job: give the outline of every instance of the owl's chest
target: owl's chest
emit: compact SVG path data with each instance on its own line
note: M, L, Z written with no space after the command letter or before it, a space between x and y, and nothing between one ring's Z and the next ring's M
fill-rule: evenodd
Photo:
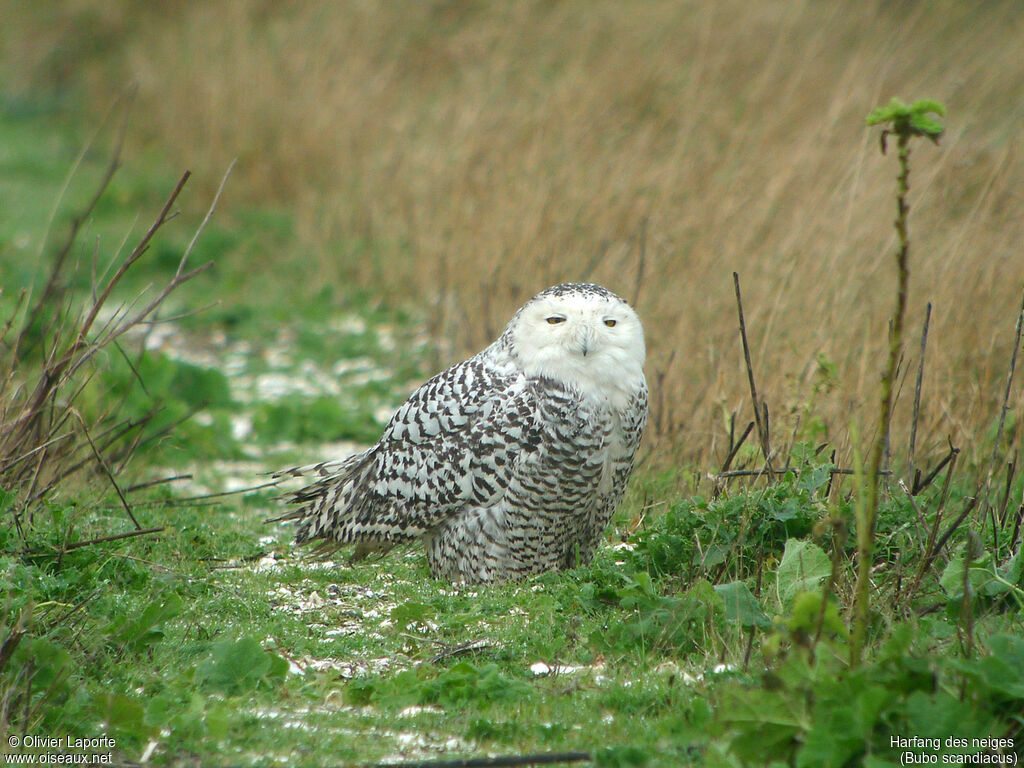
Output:
M631 456L636 443L631 434L631 422L620 409L613 407L608 398L590 396L575 389L556 385L549 381L534 381L536 410L536 432L530 446L518 456L522 477L535 473L558 487L569 486L594 493L605 489L612 480L615 467L625 457Z
M533 455L523 455L524 469L549 477L560 485L593 486L597 483L611 454L615 452L615 445L620 439L621 427L610 411L574 399L544 414L541 438Z

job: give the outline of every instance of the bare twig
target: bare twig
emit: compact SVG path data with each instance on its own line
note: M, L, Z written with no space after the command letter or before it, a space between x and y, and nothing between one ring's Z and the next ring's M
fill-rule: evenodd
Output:
M156 233L170 218L169 213L171 207L192 173L186 170L153 224L133 251L111 279L103 293L93 306L83 325L82 332L68 355L69 375L73 375L94 353L104 346L113 342L130 329L138 325L149 316L166 298L172 292L182 284L210 267L209 263L182 275L184 256L175 275L152 301L132 316L127 316L118 324L109 328L94 342L87 345L85 341L85 333L90 327L100 309L105 302L114 286L118 283L130 266L147 250L152 239ZM71 364L71 357L84 347L84 352Z
M917 495L931 484L935 478L950 462L954 460L959 453L960 449L953 446L950 440L949 443L950 450L947 454L923 480L920 477L920 470L916 471L913 485L911 491L912 495Z
M0 672L2 672L13 655L23 637L27 631L28 618L31 614L31 609L22 609L19 614L14 627L9 630L7 636L0 645Z
M44 450L40 452L28 491L29 498L34 497L37 488L43 465L46 459L47 449L44 448ZM30 511L29 516L29 522L32 523L32 516Z
M125 488L123 492L130 493L139 490L182 480L193 479L193 474L181 474L157 479L132 485Z
M112 430L120 430L108 438L105 443L97 446L102 453L109 450L112 444L129 432L147 424L151 416L145 416L141 420L133 422L127 420L120 422L105 430L96 439L98 440L109 434ZM80 449L84 449L87 446L78 446L66 455L67 465L61 467L60 480L65 480L93 462L91 452L82 459L70 463ZM33 489L26 497L26 501L30 503L47 494L51 487L47 487L37 492Z
M718 475L720 477L729 470L732 462L740 449L755 426L755 422L749 422L739 439L731 446L730 451L726 458Z
M441 650L429 658L427 662L433 664L452 657L481 650L492 647L492 641L486 638L479 638L479 639L467 641L453 645L444 645Z
M91 199L76 217L72 219L67 237L58 251L48 280L40 296L31 309L24 328L32 328L43 310L57 290L64 263L70 253L82 225L89 217L102 197L114 175L120 166L120 158L126 136L128 121L128 110L126 110L122 120L111 158ZM47 225L47 233L52 224L61 200L80 164L105 126L110 116L120 103L127 99L129 106L134 97L136 88L132 87L115 100L97 129L87 142L65 180L64 186L56 201ZM44 247L48 237L44 237L40 247Z
M827 502L831 497L835 474L830 472L828 482L823 497L823 499ZM829 462L834 468L835 464L835 459L838 451L834 448L832 449Z
M115 477L148 435L140 428L150 421L152 414L140 420L117 419L117 407L107 410L87 423L74 405L90 382L92 375L82 376L83 367L92 362L99 351L112 344L119 349L139 382L138 372L116 342L131 329L151 321L169 294L213 264L188 269L188 259L217 206L231 171L229 166L204 217L180 259L174 275L152 296L148 287L101 321L104 311L126 274L148 250L159 229L176 216L174 207L191 173L184 172L152 223L126 258L115 257L100 274L97 269L98 255L92 255L90 295L83 311L78 314L70 297L54 311L46 311L46 327L39 329L42 308L26 319L13 347L5 351L7 356L18 356L18 346L33 345L32 352L38 355L37 372L26 388L18 379L18 390L6 396L0 429L0 482L19 491L19 503L14 507L15 524L22 533L22 517L32 523L33 504L84 466L94 463L112 485L125 511L137 530L142 528ZM82 222L97 205L118 166L125 130L123 124L107 171L84 210L74 219L68 244L59 251L43 296L49 303L61 288L62 274ZM0 384L6 390L13 377L8 373ZM73 417L77 424L71 430L67 421Z
M0 330L0 342L4 342L15 320L22 309L28 295L27 287L19 290L15 305L10 315ZM2 288L0 288L0 295L2 295ZM4 391L0 388L0 392ZM5 380L4 385L7 385Z
M233 490L180 498L155 500L150 502L144 502L146 506L173 506L190 505L196 502L207 501L278 486L281 482L280 478L257 485ZM267 520L263 522L273 522L277 520Z
M957 625L958 636L963 632L966 636L966 644L964 648L964 656L968 659L972 658L975 644L974 631L973 591L970 580L970 574L972 563L981 556L983 548L980 537L972 530L968 530L968 538L963 557L962 596L961 602L960 619Z
M988 471L990 477L999 459L1000 444L1008 410L1011 391L1019 350L1021 346L1022 334L1024 330L1024 299L1022 299L1021 309L1018 315L1015 332L1015 338L1010 365L1007 375L1003 401L994 442L993 452Z
M1024 502L1022 502L1017 511L1016 520L1013 533L1009 545L1009 550L1012 551L1014 550L1018 541L1022 525L1024 522Z
M75 348L83 346L86 338L100 310L114 289L129 269L146 251L157 232L168 220L172 207L191 175L191 171L185 171L153 223L130 254L120 265L108 282L100 295L94 302L89 312L80 327L80 331L75 344Z
M92 450L98 464L101 468L114 489L126 513L138 530L142 528L135 517L127 500L110 469L97 448L90 434L87 426L84 420L77 411L73 411Z
M928 566L942 551L952 536L975 507L978 503L981 489L979 488L973 497L972 496L961 512L947 528L943 534L938 540L926 560Z
M76 542L69 544L65 546L65 551L68 551L93 545L161 532L165 530L164 526L144 529L139 529L123 533L110 535L84 541Z
M1004 528L1006 521L1007 508L1017 465L1017 455L1016 450L1012 459L1007 462L1006 481L1005 481L1003 497L999 509L999 525L1001 531Z
M771 471L771 455L769 437L766 421L762 414L763 404L758 396L751 359L742 305L739 276L737 272L733 272L734 285L737 304L741 337L755 419L762 450L767 468Z
M122 265L92 308L83 322L76 340L58 359L55 345L50 358L45 365L34 392L21 414L9 424L3 425L3 434L25 433L43 412L43 407L54 391L80 368L96 351L135 324L126 320L119 326L120 332L111 331L105 338L97 343L86 344L85 336L113 286L123 275L126 267ZM145 250L158 229L166 222L168 213L191 174L186 172L172 192L154 223L124 264L133 263ZM175 278L161 294L160 298L142 317L147 316L168 294L182 282Z
M915 468L914 463L917 433L925 362L926 347L932 309L932 304L928 301L922 332L912 413L912 418L907 460L908 474L911 478L915 478Z
M18 464L42 451L46 450L49 446L72 437L71 432L58 435L35 447L23 454L9 459L0 465L0 473L5 473L11 470Z
M718 473L712 476L718 478L725 478L759 476L768 474L781 475L791 472L797 475L801 473L801 468L788 466L786 467L772 469L766 468L755 469L733 470ZM855 469L845 468L836 468L834 467L829 469L830 475L852 475L856 474ZM882 477L887 477L893 475L892 470L879 469L877 474Z
M956 465L959 449L954 448L950 440L950 448L948 468L942 492L924 550L925 554L918 569L911 587L908 593L908 599L916 593L921 581L931 564L938 549L936 543L951 482L951 478Z
M989 510L993 529L993 539L998 542L997 524L994 509L989 500L989 494L992 480L1001 452L1001 444L1009 403L1016 366L1024 328L1024 299L1022 299L1021 309L1018 315L1015 332L1015 340L1009 368L1007 375L1003 401L1000 412L996 434L993 443L993 450L985 478L982 517L986 506Z

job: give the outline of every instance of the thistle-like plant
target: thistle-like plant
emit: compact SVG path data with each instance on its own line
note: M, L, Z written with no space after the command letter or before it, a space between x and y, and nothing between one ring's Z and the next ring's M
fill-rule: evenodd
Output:
M893 316L887 363L882 375L879 403L879 426L875 442L872 447L865 480L857 507L857 576L850 649L852 667L859 664L866 635L870 611L870 576L878 501L879 472L883 458L891 414L894 383L901 348L908 293L909 269L908 203L910 142L913 137L924 137L937 144L944 128L933 116L944 117L945 109L941 103L931 100L921 100L908 105L894 97L888 104L873 111L867 117L867 126L884 125L880 140L881 152L886 155L888 139L894 135L897 141L899 169L897 180L897 214L894 224L898 237L896 256L898 279L895 311Z

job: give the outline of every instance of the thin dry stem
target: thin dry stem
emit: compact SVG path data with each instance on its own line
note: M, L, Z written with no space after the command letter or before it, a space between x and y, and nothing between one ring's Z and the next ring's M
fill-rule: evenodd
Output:
M146 438L142 427L150 420L115 420L116 409L102 413L89 424L73 405L90 383L94 372L81 373L100 350L114 344L127 332L151 320L168 295L212 265L208 263L189 270L188 259L217 206L231 171L229 167L180 261L174 275L147 301L142 300L147 290L119 308L97 329L97 319L128 271L145 254L159 230L175 216L173 208L191 173L185 171L149 228L101 287L96 284L95 265L99 255L93 257L89 308L75 319L70 298L58 309L40 341L33 338L43 356L32 384L5 397L0 425L0 479L5 487L21 490L13 521L23 535L22 516L32 523L35 503L91 461L112 485L126 513L137 529L142 529L115 477ZM43 315L44 301L56 295L76 233L104 193L118 166L125 133L122 125L110 162L90 201L73 223L69 242L59 251L43 294L27 317L9 354L4 387L31 356L26 339L36 330ZM80 458L84 449L90 452L91 458Z
M920 412L921 398L925 366L925 357L928 334L932 311L932 304L928 301L922 331L913 406L907 459L908 477L915 478L916 467L914 463L915 459L916 444Z
M158 533L166 529L162 526L143 529L139 527L135 530L122 533L109 535L83 541L75 542L65 545L64 550L69 551L93 545Z
M741 296L739 274L733 271L733 277L742 345L755 421L765 462L765 466L770 474L772 472L771 453L767 419L767 406L759 399L752 365Z

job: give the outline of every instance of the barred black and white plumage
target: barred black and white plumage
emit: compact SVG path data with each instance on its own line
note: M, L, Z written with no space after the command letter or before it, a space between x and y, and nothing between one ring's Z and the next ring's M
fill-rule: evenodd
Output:
M279 473L316 476L311 484L285 497L299 507L282 518L299 520L296 540L300 543L319 541L326 552L352 542L355 558L388 550L400 541L423 540L433 576L471 583L509 580L589 561L623 493L647 416L647 388L643 373L645 350L641 322L625 301L601 286L569 283L548 288L519 309L500 338L477 355L438 374L417 389L391 419L377 445L348 459Z

